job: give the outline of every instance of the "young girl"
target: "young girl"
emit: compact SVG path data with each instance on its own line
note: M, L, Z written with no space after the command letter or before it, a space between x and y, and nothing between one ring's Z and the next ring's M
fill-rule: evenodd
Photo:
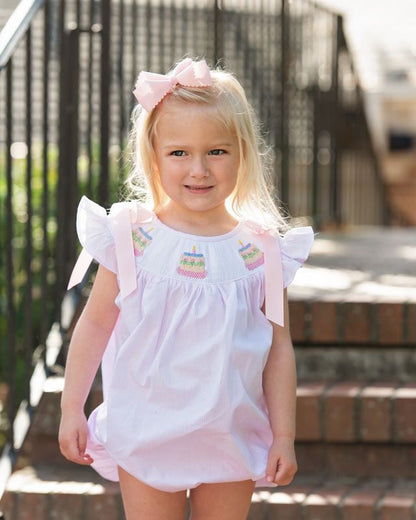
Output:
M100 263L90 298L74 331L67 361L59 439L62 453L71 461L92 466L107 479L120 481L123 501L128 520L179 520L184 518L188 489L193 520L241 520L247 517L254 485L289 485L296 471L295 446L295 361L289 331L286 289L312 246L313 234L311 227L293 229L280 238L284 223L273 203L268 190L256 127L242 87L230 73L209 69L204 61L183 60L168 76L141 72L134 93L139 102L133 114L135 146L132 182L141 201L115 204L110 213L84 197L78 205L77 231L84 250L74 270L71 285L80 281L91 258ZM102 359L104 401L86 421L82 408Z

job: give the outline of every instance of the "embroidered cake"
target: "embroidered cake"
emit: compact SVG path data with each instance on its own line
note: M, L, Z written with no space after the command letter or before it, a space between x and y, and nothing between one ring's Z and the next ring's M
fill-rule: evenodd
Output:
M150 245L153 239L149 234L154 228L150 228L147 232L141 227L137 227L133 232L133 238L134 250L135 256L139 256L143 255L145 249Z
M264 263L264 256L263 252L259 250L255 244L248 243L245 246L241 240L239 242L242 247L238 250L245 263L247 269L252 270Z
M204 255L196 252L196 248L194 245L192 252L186 252L181 255L179 268L177 268L177 272L181 275L193 278L199 278L201 279L206 277L207 273L205 269L205 260Z

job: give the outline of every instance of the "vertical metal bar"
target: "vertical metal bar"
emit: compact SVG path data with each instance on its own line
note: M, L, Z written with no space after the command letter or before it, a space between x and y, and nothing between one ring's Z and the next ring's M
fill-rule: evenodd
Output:
M176 32L176 22L177 18L176 11L176 5L173 1L170 5L170 12L169 17L171 30L170 51L170 65L173 65L174 61L178 59L176 55L176 41L177 37Z
M111 18L111 0L102 0L101 4L102 22L101 64L101 72L100 85L101 85L100 100L100 176L98 192L98 201L102 206L107 206L109 201L109 136L110 114L110 85L111 75L110 58Z
M14 447L14 438L13 423L16 407L16 380L15 376L16 370L16 314L14 302L14 278L13 255L13 192L12 169L12 159L11 152L13 125L12 113L13 109L13 80L12 76L13 72L13 61L11 58L6 68L6 175L7 192L6 197L6 279L7 313L8 375L9 394L8 399L8 415L10 427L8 433L8 440L11 446Z
M159 37L158 45L159 55L158 59L160 72L165 72L165 65L164 61L165 55L165 13L164 4L162 1L159 5L158 10Z
M87 114L87 131L86 144L88 161L87 182L87 195L91 198L93 195L93 148L92 137L93 127L92 123L93 113L93 60L94 58L93 53L94 51L93 40L96 33L91 29L88 36L88 60L87 83L87 97L88 101ZM91 28L92 29L94 22L94 0L90 0L89 13L89 23Z
M133 58L133 69L132 73L133 73L132 81L136 81L136 73L138 70L138 58L137 60L138 52L138 44L137 35L138 31L137 22L138 11L137 6L137 0L133 0L132 13L132 36ZM134 100L133 96L130 96L130 105L133 109ZM133 82L132 85L133 87Z
M214 0L214 54L213 58L216 65L224 56L223 39L223 33L222 4L222 0Z
M182 20L183 24L182 35L182 49L187 49L188 47L188 42L189 20L189 15L187 5L186 3L182 4ZM215 39L215 34L214 36L214 41ZM214 55L214 59L215 61L215 57Z
M340 16L336 16L335 20L335 37L333 41L332 68L332 82L333 100L334 108L331 112L331 132L332 136L331 140L332 156L332 170L330 192L330 212L333 222L340 224L341 220L340 193L340 174L338 149L339 133L339 118L338 116L340 108L339 87L339 58L342 34L342 20Z
M281 111L280 131L281 137L281 184L280 193L281 199L284 204L288 204L289 200L289 145L288 124L290 95L288 77L289 60L288 58L290 50L289 45L289 17L287 4L287 0L281 0L281 87L281 101L280 99Z
M121 151L123 148L123 143L126 123L125 120L125 108L124 85L124 59L125 51L124 53L125 41L125 26L124 19L125 17L124 0L119 0L119 42L118 77L119 99L119 129L118 133L119 149ZM118 165L119 165L118 179L121 181L123 177L124 164L122 152L120 153Z
M66 133L65 116L64 118L66 107L64 101L64 91L67 87L66 83L67 79L65 76L66 44L64 28L65 24L66 0L62 0L59 4L58 33L59 51L59 113L58 160L58 177L56 213L56 217L58 225L58 231L55 242L56 274L55 292L54 296L55 320L60 322L60 316L62 289L64 285L64 272L65 230L60 228L65 220L65 215L63 206L60 202L61 192L60 181L66 177L65 171L67 160Z
M66 284L75 259L76 243L77 243L74 226L78 196L78 177L77 173L78 149L78 139L79 75L79 30L75 28L63 34L62 47L61 99L60 104L61 109L60 118L60 151L58 189L58 235L57 239L58 253L58 259L61 264L57 266L59 278L58 283L58 298L57 305L59 305L65 290Z
M41 306L45 311L49 306L48 282L47 279L49 251L48 230L49 208L49 160L48 156L49 138L49 123L48 118L49 96L49 87L48 83L49 71L49 41L50 4L49 0L46 0L44 8L44 21L43 76L43 98L42 105L43 109L42 128L42 208L41 212L42 216L42 227L43 239L41 266ZM41 345L45 346L48 332L49 322L47 318L47 313L42 313L40 327L40 341ZM46 349L44 349L44 355L46 361Z
M319 125L318 121L319 117L319 97L320 91L318 85L315 84L312 88L313 118L313 146L312 144L313 152L312 175L311 206L311 210L312 216L316 225L319 225L318 214L319 197L320 193L319 172L318 154L319 150L318 144L319 132Z
M24 314L25 318L24 333L24 363L25 367L24 378L24 391L25 397L29 397L30 393L29 382L33 343L33 339L32 288L33 284L32 267L33 251L32 232L32 216L33 212L32 201L32 66L31 29L29 26L26 36L26 69L25 73L26 115L26 142L27 146L26 169L26 207L27 217L25 225L25 262L26 280L24 300Z
M153 27L152 23L153 17L151 1L152 0L148 0L146 6L146 52L146 70L151 70L152 62L152 53Z

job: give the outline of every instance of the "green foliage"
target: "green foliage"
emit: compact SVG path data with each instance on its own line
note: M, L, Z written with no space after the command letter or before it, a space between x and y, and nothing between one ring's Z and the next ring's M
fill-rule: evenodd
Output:
M50 144L47 152L48 166L47 178L48 214L46 221L46 237L44 233L43 198L45 190L43 171L42 148L34 146L32 150L31 198L32 208L32 218L29 226L28 214L27 158L13 158L12 163L12 219L13 237L11 242L13 263L13 303L15 315L14 338L16 349L16 362L14 377L17 384L17 402L23 396L25 382L31 374L32 367L27 366L27 360L31 358L31 351L41 343L42 319L47 321L47 331L56 317L55 298L56 271L57 271L55 250L58 226L57 217L58 151L55 145ZM6 152L3 146L0 151L0 246L3 253L0 257L0 381L7 380L10 360L7 332L8 327L6 250L8 246L6 204L8 188L6 178ZM89 160L81 154L78 161L79 186L74 188L80 193L86 193L93 197L98 184L99 170L99 146L94 144L91 163L92 179L90 190L88 179ZM112 200L116 200L119 187L119 164L117 154L110 155L111 174L110 191ZM42 265L46 255L47 261L47 294L43 294L42 283ZM32 278L31 305L28 311L25 303L28 297L28 264ZM32 257L28 261L27 231L29 227L32 244ZM28 354L27 339L29 322L32 328Z

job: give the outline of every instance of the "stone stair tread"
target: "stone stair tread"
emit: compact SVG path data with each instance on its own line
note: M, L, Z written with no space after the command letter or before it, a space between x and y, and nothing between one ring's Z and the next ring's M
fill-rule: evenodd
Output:
M14 472L11 476L7 484L7 491L23 493L25 492L42 494L51 493L80 494L92 494L94 495L106 493L114 494L119 492L118 484L104 479L97 474L92 468L80 466L74 464L63 466L44 464L40 464L35 466L27 466Z
M301 518L314 519L337 519L340 511L343 519L355 519L362 516L353 516L360 512L367 511L365 518L374 518L377 513L382 520L402 520L411 519L416 506L416 479L347 478L342 476L328 478L297 476L291 485L277 488L257 488L254 493L248 520L261 520L265 518L273 518L275 513L288 520ZM53 507L55 518L62 520L70 519L91 520L98 518L97 514L105 508L106 514L105 518L117 520L123 518L118 484L105 481L89 468L75 466L68 468L61 468L54 466L40 465L35 467L29 466L14 473L9 482L1 505L6 520L22 520L35 517L39 520L46 518L41 512Z
M27 466L14 472L9 479L5 492L0 503L0 516L6 520L49 520L53 519L66 520L95 520L99 518L110 520L120 520L124 519L120 493L118 484L103 479L90 468L73 465L65 467L44 464L35 466Z
M275 518L275 514L287 520L297 520L301 518L313 520L335 520L339 518L355 520L359 518L378 518L385 520L411 520L416 503L416 480L394 479L357 479L341 477L333 477L326 479L319 477L296 477L294 481L290 486L278 488L271 491L265 488L256 490L253 496L252 505L249 520L259 520L263 518Z

